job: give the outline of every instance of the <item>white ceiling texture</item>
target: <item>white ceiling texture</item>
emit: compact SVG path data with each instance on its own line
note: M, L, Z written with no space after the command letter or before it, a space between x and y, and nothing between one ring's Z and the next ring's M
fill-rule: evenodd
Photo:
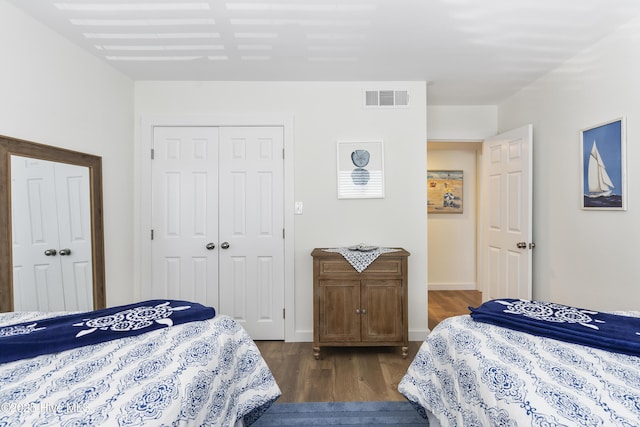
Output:
M429 105L491 105L497 103L640 14L640 0L127 0L7 0L41 22L135 80L301 81L428 81Z

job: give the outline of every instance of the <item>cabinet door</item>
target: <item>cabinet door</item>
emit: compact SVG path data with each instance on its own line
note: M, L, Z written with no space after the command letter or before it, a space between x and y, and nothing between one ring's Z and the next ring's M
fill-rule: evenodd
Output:
M360 280L319 280L319 286L318 302L319 308L319 338L321 342L360 342Z
M361 289L362 307L365 311L361 317L362 321L362 342L385 342L402 341L403 337L402 288L402 281L398 279L380 280L371 280L367 279L362 281L362 285Z

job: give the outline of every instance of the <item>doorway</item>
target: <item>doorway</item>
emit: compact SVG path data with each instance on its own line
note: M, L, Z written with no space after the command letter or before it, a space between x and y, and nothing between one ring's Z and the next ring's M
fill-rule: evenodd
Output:
M429 291L450 291L457 290L466 291L479 289L477 261L478 255L478 228L479 208L477 196L480 184L480 166L482 147L482 142L427 142L427 171L457 171L462 180L462 191L455 203L460 205L456 213L442 212L437 209L430 209L427 215L429 256L428 261L429 282L428 287Z

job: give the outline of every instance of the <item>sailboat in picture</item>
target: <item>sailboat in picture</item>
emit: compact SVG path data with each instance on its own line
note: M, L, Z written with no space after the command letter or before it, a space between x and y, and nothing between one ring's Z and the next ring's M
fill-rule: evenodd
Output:
M591 198L604 197L611 195L614 184L607 173L605 165L596 146L596 141L594 140L589 159L587 176L588 178L588 192L584 195Z

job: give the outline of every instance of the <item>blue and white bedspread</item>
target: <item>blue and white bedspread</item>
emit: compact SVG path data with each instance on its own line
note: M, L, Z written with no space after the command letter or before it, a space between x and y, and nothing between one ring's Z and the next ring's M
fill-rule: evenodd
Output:
M211 426L232 426L238 422L250 425L282 394L273 376L252 339L234 319L218 314L215 318L165 327L140 335L84 346L78 348L0 364L0 426ZM0 327L51 317L52 313L0 313Z
M640 425L640 357L608 351L530 334L473 320L469 315L448 318L442 322L429 334L399 385L399 391L423 413L436 418L443 427L452 426L615 426L636 427Z

